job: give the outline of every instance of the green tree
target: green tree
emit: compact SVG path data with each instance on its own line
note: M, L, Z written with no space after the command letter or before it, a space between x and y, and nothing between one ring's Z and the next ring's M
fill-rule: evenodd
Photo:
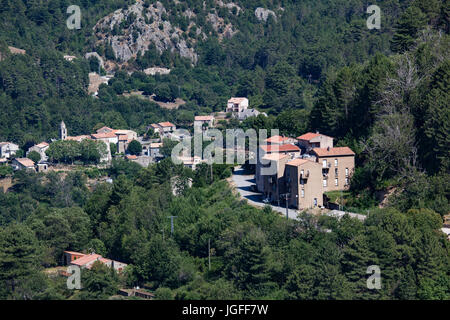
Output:
M142 151L142 146L140 142L136 140L132 140L129 144L127 149L128 153L132 154L133 155L140 155Z
M41 159L41 155L36 151L33 151L29 153L27 157L33 161L34 163L38 163Z
M392 40L391 45L392 51L402 53L408 50L414 43L419 31L426 26L426 17L424 13L418 7L412 6L407 8L400 18L395 29L395 33Z
M17 287L21 285L21 282L37 273L40 267L40 260L38 243L33 231L28 227L14 223L1 230L0 235L0 280L8 287L8 293L12 294L16 291Z

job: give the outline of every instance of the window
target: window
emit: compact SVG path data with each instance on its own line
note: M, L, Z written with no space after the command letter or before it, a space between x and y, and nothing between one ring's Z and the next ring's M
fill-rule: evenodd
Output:
M339 166L338 165L338 159L335 159L334 162L335 163L335 167Z
M345 184L348 185L349 183L349 179L347 178L345 178Z
M325 178L323 181L323 187L327 187L327 181Z
M323 160L323 168L326 168L327 166L327 160Z
M349 174L349 169L347 168L345 168L345 172L346 178Z
M303 177L304 173L304 169L303 168L300 172L300 173Z
M335 181L335 186L338 186L338 178L336 178Z
M304 198L305 194L305 193L304 189L301 189L301 197Z
M338 173L338 168L335 168L335 174L337 177Z

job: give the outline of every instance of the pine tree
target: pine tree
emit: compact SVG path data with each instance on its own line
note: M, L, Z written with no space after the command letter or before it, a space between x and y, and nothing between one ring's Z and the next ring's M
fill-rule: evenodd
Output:
M400 18L398 23L395 29L396 33L394 35L391 43L391 47L392 51L402 53L408 50L413 45L418 33L421 29L425 27L426 23L426 16L418 7L412 6L407 9Z

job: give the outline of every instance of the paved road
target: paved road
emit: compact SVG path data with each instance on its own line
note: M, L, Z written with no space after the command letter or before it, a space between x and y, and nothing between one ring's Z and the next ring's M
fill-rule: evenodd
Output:
M244 171L241 167L236 167L234 172L232 176L232 179L238 191L243 198L247 199L249 203L263 208L266 204L263 203L263 196L261 193L252 191L252 187L255 183L254 175L246 175ZM350 217L359 219L360 221L364 221L366 218L366 216L359 214L335 210L326 213L327 215L335 217L339 219L345 214L349 214ZM286 208L271 204L272 209L286 216ZM290 219L294 219L298 220L297 216L299 212L294 209L288 209L288 215Z
M245 175L244 170L240 167L236 167L232 177L233 181L236 186L237 190L243 198L247 199L249 203L263 208L266 204L263 203L263 195L260 193L252 191L252 185L255 185L254 175ZM286 208L278 206L272 204L271 206L273 210L279 212L285 216L286 216ZM293 209L288 209L288 215L290 219L297 219L298 211Z

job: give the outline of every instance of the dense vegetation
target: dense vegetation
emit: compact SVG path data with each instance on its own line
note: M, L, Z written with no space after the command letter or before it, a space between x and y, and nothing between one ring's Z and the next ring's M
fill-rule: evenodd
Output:
M372 212L365 223L347 217L337 222L334 218L318 219L306 215L299 221L287 221L267 207L263 210L256 209L239 200L221 178L222 169L215 167L213 182L206 166L194 172L171 164L169 159L145 169L135 170L132 164L120 163L121 173L112 184L98 184L91 193L87 190L83 173L72 173L67 176L17 173L14 191L0 196L1 205L0 259L1 279L0 294L2 298L49 299L77 298L82 299L103 299L116 294L118 287L128 285L145 285L155 291L158 298L171 299L235 299L248 298L298 299L448 299L450 291L450 245L439 229L442 223L439 215L430 210L423 209L401 212L393 208ZM61 264L62 250L85 250L90 248L108 257L131 264L124 275L118 276L100 265L82 274L83 290L74 292L66 289L62 280L49 278L41 274L43 268ZM381 269L382 290L368 290L366 268L371 265L379 265ZM170 215L176 215L174 234L170 235ZM208 240L211 245L211 269L208 265ZM171 183L177 186L178 196L173 196ZM185 182L193 178L193 187L189 188ZM332 229L331 233L323 232L324 228Z

